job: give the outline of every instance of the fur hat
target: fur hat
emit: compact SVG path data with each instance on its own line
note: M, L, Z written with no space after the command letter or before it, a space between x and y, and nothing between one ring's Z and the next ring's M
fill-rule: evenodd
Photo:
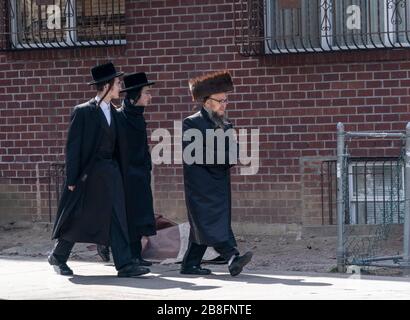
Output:
M193 100L194 101L202 102L205 97L208 97L213 94L231 91L233 90L233 84L231 76L229 72L225 70L207 74L202 76L189 80L189 86Z

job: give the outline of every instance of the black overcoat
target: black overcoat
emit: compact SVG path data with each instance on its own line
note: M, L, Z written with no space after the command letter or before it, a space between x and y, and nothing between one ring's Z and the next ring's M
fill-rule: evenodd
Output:
M207 164L203 159L203 164L194 163L188 165L184 158L183 170L184 178L185 199L187 207L188 218L191 228L190 240L196 243L211 246L216 246L222 244L227 244L231 246L236 246L235 239L231 227L231 193L230 170L232 163L229 163L229 149L233 144L225 143L225 162L221 164ZM184 119L183 124L183 137L189 129L197 129L201 132L203 143L203 155L205 159L206 152L206 129L215 130L217 127L210 118L206 110L203 107L200 111L193 115ZM184 153L191 141L183 141L183 147ZM231 123L223 129L224 131L232 127ZM217 143L215 143L215 157L216 153Z
M97 104L96 100L92 99L88 102L75 107L71 117L66 146L66 179L64 189L59 203L52 236L53 239L60 238L73 242L82 242L108 245L110 241L109 232L114 204L122 210L117 210L117 216L122 230L128 241L128 232L124 200L123 172L125 152L125 146L122 139L125 133L119 123L119 115L111 104L111 114L116 130L116 149L114 154L116 161L99 161L95 156L101 143L105 136L104 131L109 128L106 122L104 128L104 114ZM77 186L73 192L68 189L71 184Z
M151 175L152 165L147 136L147 125L143 115L144 107L140 106L134 106L126 99L120 112L121 126L125 129L126 135L125 143L127 144L127 153L125 165L125 189L129 234L131 241L139 240L141 236L150 236L156 234L156 230L151 183Z

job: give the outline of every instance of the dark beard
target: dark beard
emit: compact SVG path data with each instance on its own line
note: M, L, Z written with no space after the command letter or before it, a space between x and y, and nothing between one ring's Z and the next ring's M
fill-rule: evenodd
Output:
M220 128L224 129L227 124L229 123L225 116L223 114L222 116L217 113L218 112L212 111L211 112L211 118Z

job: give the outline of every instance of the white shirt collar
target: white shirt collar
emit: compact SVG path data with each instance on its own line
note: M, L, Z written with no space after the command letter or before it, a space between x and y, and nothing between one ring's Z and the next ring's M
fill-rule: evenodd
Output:
M106 101L101 101L100 106L104 111L110 110L110 104L105 102ZM95 98L95 100L97 101L97 105L101 99L98 95Z

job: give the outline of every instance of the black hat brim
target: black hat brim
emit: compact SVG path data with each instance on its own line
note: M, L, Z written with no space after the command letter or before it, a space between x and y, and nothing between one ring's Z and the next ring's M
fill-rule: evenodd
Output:
M149 86L155 84L155 82L146 82L148 83L143 83L136 86L134 86L120 90L120 93L125 92L131 91L142 88L142 87Z
M93 81L88 83L90 85L98 84L100 83L107 82L117 77L123 76L124 72L117 72L117 73L104 78L101 78L101 79L97 81Z

